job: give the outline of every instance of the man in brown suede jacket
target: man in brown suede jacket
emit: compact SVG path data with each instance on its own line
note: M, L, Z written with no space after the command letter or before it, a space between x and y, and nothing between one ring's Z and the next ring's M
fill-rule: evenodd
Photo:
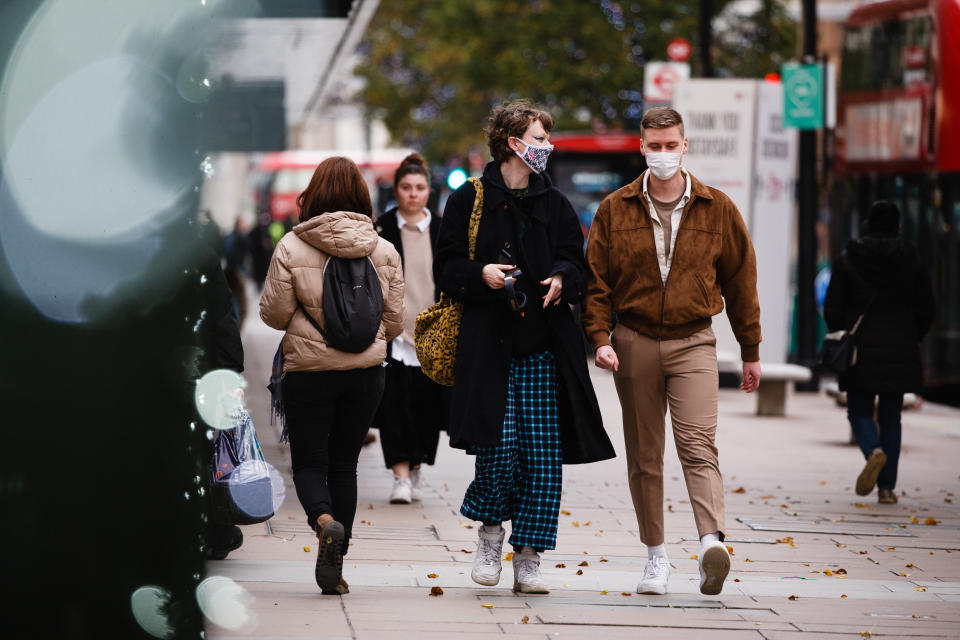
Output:
M665 594L671 570L664 546L663 507L663 457L665 438L665 412L669 405L676 444L702 545L699 556L702 594L719 594L731 563L723 541L724 516L723 489L715 443L718 379L715 338L710 319L725 307L742 352L744 392L756 390L761 374L758 359L761 338L754 249L739 211L725 194L700 182L680 165L687 148L681 115L673 109L662 107L647 110L641 122L644 154L649 168L638 179L604 198L594 219L587 245L589 278L582 324L594 346L597 367L612 369L622 408L629 481L642 541L648 548L649 559L637 592Z

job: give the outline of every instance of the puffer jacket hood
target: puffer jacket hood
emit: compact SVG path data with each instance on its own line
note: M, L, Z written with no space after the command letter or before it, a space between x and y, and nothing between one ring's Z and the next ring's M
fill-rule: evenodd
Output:
M339 211L316 216L294 227L292 232L305 242L327 254L349 259L370 256L378 244L378 235L374 228L372 219L368 216L352 212Z

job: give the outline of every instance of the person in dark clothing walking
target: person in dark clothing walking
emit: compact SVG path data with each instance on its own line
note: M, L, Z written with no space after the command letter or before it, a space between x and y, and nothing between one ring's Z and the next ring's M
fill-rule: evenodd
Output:
M581 302L585 288L586 269L579 222L570 203L543 172L552 147L548 141L554 118L522 100L494 110L487 129L488 144L494 160L486 166L479 183L482 188L482 208L474 259L469 258L468 226L479 187L469 181L449 196L435 252L434 274L442 291L464 304L458 344L449 431L451 444L476 455L475 478L466 491L460 513L482 523L472 576L476 583L496 586L501 575L502 521L511 520L515 592L549 593L539 569L541 551L555 548L563 463L584 463L612 458L616 454L606 434L582 350L583 338L570 306Z
M897 503L895 490L901 441L901 412L904 393L922 391L922 370L918 345L930 328L935 313L931 282L919 262L916 249L898 236L900 211L888 201L877 201L869 210L863 238L850 240L844 253L835 264L824 304L824 315L829 331L850 330L861 313L864 317L856 335L857 356L855 365L839 377L840 389L847 393L848 418L857 441L867 461L856 482L857 495L868 495L877 485L879 503ZM877 424L873 419L875 399L877 403Z
M415 317L439 298L432 273L433 249L440 229L440 218L426 208L430 192L430 175L424 158L415 153L406 157L395 172L394 187L398 205L379 218L376 225L377 233L397 249L403 264L405 318L402 333L389 343L384 394L373 425L379 428L385 464L394 472L394 483L390 497L390 503L407 504L422 498L421 479L421 464L434 464L440 431L446 427L449 410L449 391L424 375L417 357L414 342Z

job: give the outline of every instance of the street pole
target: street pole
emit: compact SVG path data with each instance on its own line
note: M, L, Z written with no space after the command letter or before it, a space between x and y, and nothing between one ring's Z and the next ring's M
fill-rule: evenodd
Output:
M811 369L814 374L809 382L796 384L797 391L815 391L819 389L819 377L816 370L816 355L817 313L814 294L814 286L817 250L815 232L816 213L818 204L818 188L816 174L816 130L800 130L799 158L798 273L797 357L800 364ZM803 32L803 64L816 63L816 0L802 0Z
M698 23L699 35L699 52L701 67L701 77L706 78L712 78L714 74L711 55L712 43L712 20L714 12L714 0L699 0L699 19Z

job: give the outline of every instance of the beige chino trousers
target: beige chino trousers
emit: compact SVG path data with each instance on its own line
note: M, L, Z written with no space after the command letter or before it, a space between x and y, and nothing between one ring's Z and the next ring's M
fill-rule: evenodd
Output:
M622 325L617 325L611 337L619 362L619 371L613 374L622 409L629 483L642 541L647 547L664 543L663 488L663 460L665 445L665 413L669 405L677 453L681 463L699 535L723 531L725 518L722 483L715 440L718 412L718 378L715 335L709 327L683 339L659 340L642 335Z

